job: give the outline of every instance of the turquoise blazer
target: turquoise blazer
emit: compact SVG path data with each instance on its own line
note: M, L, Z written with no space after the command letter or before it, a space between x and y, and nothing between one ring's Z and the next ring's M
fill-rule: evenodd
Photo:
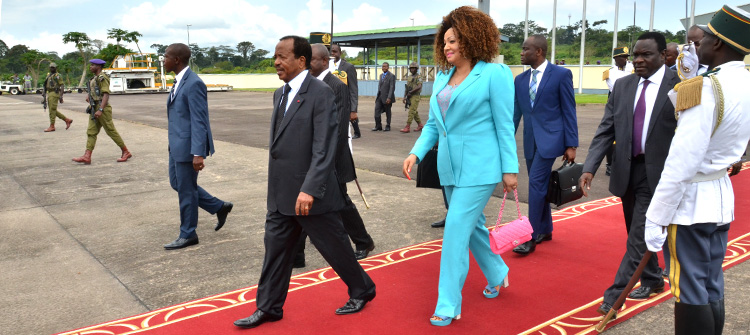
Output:
M430 101L429 116L420 136L410 153L416 155L419 162L435 144L439 142L437 163L441 185L462 187L495 184L501 182L503 173L518 173L519 167L517 155L513 117L514 113L514 86L512 73L505 64L493 64L479 61L464 81L454 90L444 121L437 100L438 93L444 89L455 70L455 66L448 72L438 72L433 87L433 91Z

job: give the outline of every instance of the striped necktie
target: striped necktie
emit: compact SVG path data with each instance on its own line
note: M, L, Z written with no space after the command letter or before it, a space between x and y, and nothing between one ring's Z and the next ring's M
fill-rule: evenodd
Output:
M529 88L529 93L531 105L533 108L535 102L537 87L537 79L536 75L540 72L537 70L535 68L532 72L532 79Z
M173 83L173 85L171 93L171 99L173 102L174 98L176 89L178 81L175 79Z

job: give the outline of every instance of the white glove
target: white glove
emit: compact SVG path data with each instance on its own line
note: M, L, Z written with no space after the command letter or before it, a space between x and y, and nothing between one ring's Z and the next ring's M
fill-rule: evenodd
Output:
M667 231L666 227L657 224L647 219L645 226L645 234L644 238L647 245L648 250L654 252L661 251L665 241L667 237Z
M687 80L696 76L698 69L700 65L696 52L695 46L693 42L688 42L690 43L684 46L680 56L680 65L678 69Z

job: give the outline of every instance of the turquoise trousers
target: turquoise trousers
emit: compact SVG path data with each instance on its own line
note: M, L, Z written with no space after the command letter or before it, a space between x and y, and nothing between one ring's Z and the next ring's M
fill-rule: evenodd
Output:
M489 232L485 225L486 220L483 211L497 184L466 187L444 186L449 206L446 219L441 257L437 307L436 305L435 315L454 317L461 313L462 291L469 268L469 252L470 250L485 276L489 285L493 287L500 285L508 273L509 269L501 257L491 252L489 241ZM482 294L483 287L471 288L470 294Z

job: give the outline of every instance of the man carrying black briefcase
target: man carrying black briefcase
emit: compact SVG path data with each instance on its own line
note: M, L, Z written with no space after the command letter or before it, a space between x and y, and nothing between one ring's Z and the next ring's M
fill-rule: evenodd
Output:
M578 185L578 181L582 174L583 170L583 164L570 162L565 161L561 167L552 171L550 178L550 182L547 195L547 201L559 207L564 204L580 199L583 195L583 189Z

